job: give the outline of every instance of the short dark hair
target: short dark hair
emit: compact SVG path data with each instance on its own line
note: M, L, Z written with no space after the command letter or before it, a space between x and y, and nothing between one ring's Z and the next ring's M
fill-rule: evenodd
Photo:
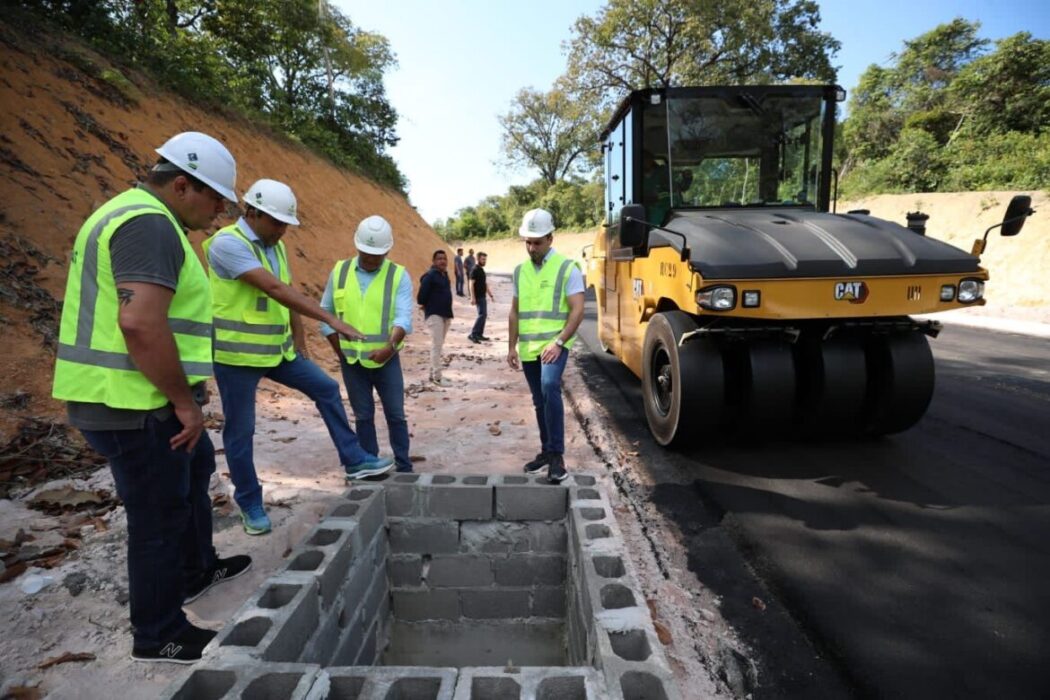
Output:
M457 248L457 254L461 254L463 252L463 248L461 247L459 248Z
M486 256L487 258L487 253L483 252L484 251L480 251L475 255L478 257Z
M436 260L436 259L439 255L443 255L447 257L447 251L443 249L439 249L434 251L432 255L432 262Z
M195 191L199 192L208 186L192 175L180 169L172 164L165 158L161 157L149 172L146 178L146 183L158 187L164 187L180 176L184 177L188 180Z

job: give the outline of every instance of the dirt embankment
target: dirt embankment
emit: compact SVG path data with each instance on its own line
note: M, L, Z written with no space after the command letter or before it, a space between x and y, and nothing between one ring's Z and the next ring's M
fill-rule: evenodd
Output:
M377 212L392 222L396 241L390 258L407 266L416 280L429 265L430 253L443 244L403 196L334 166L291 141L272 138L247 122L195 108L136 74L124 72L129 84L104 72L115 67L76 41L35 31L28 35L0 21L0 258L0 329L5 339L5 352L0 355L0 375L9 379L0 391L0 442L5 442L22 418L32 415L62 416L61 407L49 398L52 365L69 251L79 227L94 208L139 180L155 160L154 148L179 131L200 130L219 138L229 147L238 162L238 188L242 191L262 176L290 183L298 196L302 225L286 235L294 278L301 289L319 298L335 260L354 254L353 232L359 220ZM197 249L205 234L195 231L190 236Z

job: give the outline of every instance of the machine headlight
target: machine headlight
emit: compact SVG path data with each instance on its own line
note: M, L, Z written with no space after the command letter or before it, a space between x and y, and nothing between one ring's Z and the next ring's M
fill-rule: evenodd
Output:
M955 285L946 284L948 285L942 285L940 291L940 300L945 302L949 302L955 299Z
M970 279L965 279L960 281L958 289L958 301L962 303L971 303L983 298L984 290L984 282L980 280Z
M744 290L742 293L742 306L745 308L756 308L760 306L761 300L761 294L759 290Z
M697 302L700 307L708 310L719 311L723 311L732 310L736 304L736 291L734 287L728 286L715 286L699 291L696 296Z

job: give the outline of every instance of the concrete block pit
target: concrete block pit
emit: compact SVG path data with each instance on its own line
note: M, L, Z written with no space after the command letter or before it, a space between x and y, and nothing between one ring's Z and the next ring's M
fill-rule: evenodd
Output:
M288 558L285 565L245 603L215 639L202 662L166 691L165 698L194 700L296 698L346 700L663 700L678 697L642 594L628 570L623 543L609 503L593 475L577 473L560 486L549 486L543 477L396 474L383 481L358 484L346 491Z

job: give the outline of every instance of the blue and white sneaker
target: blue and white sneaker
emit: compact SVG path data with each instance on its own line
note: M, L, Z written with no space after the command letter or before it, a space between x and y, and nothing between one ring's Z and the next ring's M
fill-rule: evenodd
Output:
M250 506L241 512L242 523L245 531L248 535L262 535L271 532L272 528L271 522L262 505Z
M345 468L346 478L348 481L373 477L388 473L394 466L394 460L390 458L381 458L377 457L370 460L366 460L356 465Z

